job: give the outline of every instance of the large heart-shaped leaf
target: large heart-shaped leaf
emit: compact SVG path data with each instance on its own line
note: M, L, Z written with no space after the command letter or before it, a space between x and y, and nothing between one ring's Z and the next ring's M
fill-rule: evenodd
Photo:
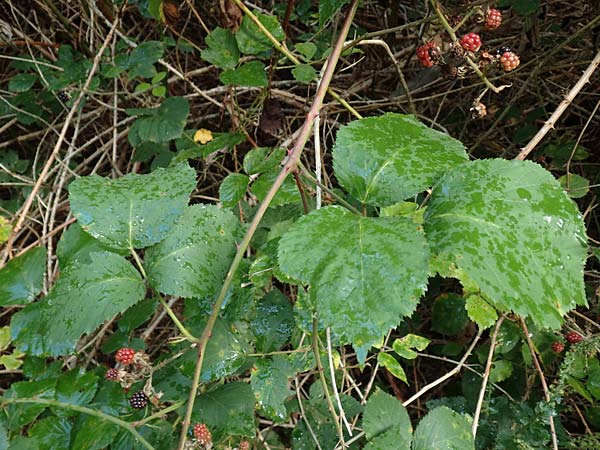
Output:
M440 406L429 412L419 423L414 433L412 449L415 450L474 450L475 446L472 431L472 420L469 416L458 413L445 406Z
M427 284L428 260L428 251L423 232L417 224L401 217L376 218L359 216L335 205L315 211L301 218L281 239L279 249L279 259L282 272L305 283L311 283L311 293L316 300L319 319L345 341L353 344L360 357L366 356L366 351L383 337L388 330L398 325L402 317L412 314Z
M28 251L24 254L9 261L6 266L0 272L0 306L17 305L24 304L32 302L37 294L41 291L46 264L46 249L43 247L37 247Z
M195 205L187 208L179 221L165 240L146 250L145 264L148 277L156 288L165 294L183 297L211 297L221 286L236 250L235 243L238 227L238 219L231 213L211 205Z
M83 177L76 180L69 187L71 209L84 230L106 245L120 249L143 248L161 241L167 236L183 212L189 200L189 196L195 186L195 172L186 162L166 169L158 169L147 175L129 174L116 180L95 176Z
M541 326L555 328L560 326L562 315L577 305L586 303L583 279L583 268L586 257L586 238L584 224L575 204L569 199L553 176L535 163L494 159L473 162L454 169L444 176L435 187L425 217L425 227L432 251L455 265L477 283L485 297L501 310L512 311L530 317Z
M339 130L333 152L335 175L345 189L363 203L379 206L388 206L413 196L431 186L437 178L449 168L469 160L462 143L440 132L431 129L420 123L412 116L390 113L377 117L370 117L352 122Z
M31 355L48 355L53 356L66 354L75 350L76 343L82 334L91 332L105 321L143 299L145 294L145 287L140 275L129 262L120 256L109 252L90 253L88 262L75 261L62 274L49 294L43 299L26 307L12 317L11 326L12 339L17 342L17 347Z

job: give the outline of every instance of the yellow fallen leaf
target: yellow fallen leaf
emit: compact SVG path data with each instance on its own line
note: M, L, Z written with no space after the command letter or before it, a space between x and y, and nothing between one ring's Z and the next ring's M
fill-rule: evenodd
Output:
M205 144L213 140L212 132L209 130L202 128L198 129L194 135L194 142L200 142L201 144Z

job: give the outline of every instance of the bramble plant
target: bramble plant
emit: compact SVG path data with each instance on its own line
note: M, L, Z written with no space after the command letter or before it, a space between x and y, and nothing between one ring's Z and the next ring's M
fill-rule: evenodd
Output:
M14 183L0 213L11 211L11 222L0 217L0 243L4 243L0 276L0 303L5 309L0 335L0 360L8 381L0 383L0 449L10 449L332 449L401 450L597 448L600 411L599 325L590 317L597 298L584 270L593 237L577 202L595 187L587 179L570 172L570 163L590 156L579 144L548 144L537 162L524 160L533 149L526 146L514 160L497 154L478 157L435 120L424 115L402 72L409 67L463 81L468 91L460 120L484 119L489 111L482 99L490 91L489 105L500 103L510 84L495 86L522 72L521 57L500 38L508 21L533 14L539 5L486 5L446 6L430 1L432 14L409 26L429 25L410 49L411 61L398 62L387 43L358 26L367 8L356 0L293 1L268 9L237 0L213 2L221 17L207 19L208 6L154 0L89 4L76 19L93 21L106 33L72 45L39 45L40 54L13 55L5 105L18 127L57 130L52 151L42 154L12 150L0 155L0 179L27 181L24 186ZM368 117L335 83L345 66L359 64L368 46L385 49L404 90L405 112L371 110ZM304 108L301 97L276 86L301 87L312 100L291 133L282 102ZM132 16L161 26L160 33L133 40L121 25ZM82 144L79 136L93 128L93 108L107 108L111 127ZM589 432L577 435L567 419L575 410ZM66 33L75 31L62 10L50 2ZM204 39L196 43L186 27L190 20ZM523 125L532 128L541 117L530 111ZM186 66L188 57L202 63L196 70ZM336 120L327 114L336 105Z

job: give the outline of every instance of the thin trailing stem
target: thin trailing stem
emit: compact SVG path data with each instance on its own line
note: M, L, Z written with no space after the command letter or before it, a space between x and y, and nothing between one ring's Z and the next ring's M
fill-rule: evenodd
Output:
M520 317L520 322L534 365L539 375L544 393L544 397L547 403L550 403L551 399L547 383L541 366L537 356L537 350L532 342L528 328L524 319ZM558 443L553 415L552 413L548 415L551 433L552 445L553 450L558 450Z
M135 439L139 441L143 446L149 450L155 450L155 448L147 441L142 437L133 424L120 419L114 416L105 413L100 410L93 409L73 404L61 402L53 399L37 398L3 398L0 404L2 406L10 404L38 404L76 411L85 414L97 417L115 424L131 433Z
M470 356L477 343L481 337L483 330L479 330L477 334L469 347L457 365L450 371L443 376L432 382L428 384L423 387L417 392L407 400L403 402L403 406L407 406L428 391L439 385L456 374L461 370L469 356Z
M315 316L313 319L312 334L312 347L315 358L320 381L322 386L328 408L333 419L338 435L340 442L342 448L346 448L343 430L341 426L340 419L335 409L331 395L328 388L324 370L320 357L319 341L318 336L318 322Z
M328 66L323 76L322 82L317 91L310 110L287 160L257 211L235 255L220 292L213 305L212 310L198 344L198 357L189 395L186 413L183 421L178 450L184 450L187 432L190 426L191 417L196 396L206 347L225 297L231 286L233 279L254 234L272 200L289 173L295 170L305 145L311 135L314 119L319 114L328 87L333 77L334 71L340 56L344 42L357 9L358 0L353 0L347 15L339 37L328 59Z
M496 322L491 338L489 351L484 372L481 386L473 420L472 429L473 438L475 439L482 407L487 387L487 384L491 373L491 369L493 358L493 356L497 341L497 337L501 326L506 316L502 315Z

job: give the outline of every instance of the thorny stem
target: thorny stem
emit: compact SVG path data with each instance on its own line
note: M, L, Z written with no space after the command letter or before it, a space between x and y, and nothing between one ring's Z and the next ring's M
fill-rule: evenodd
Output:
M285 56L295 65L299 65L302 63L299 59L274 37L270 31L265 27L245 4L240 0L233 0L236 4L257 26L261 31L271 42L277 50ZM331 88L327 86L327 92L339 103L359 120L363 117L345 100Z
M348 33L354 16L357 10L358 0L353 0L345 19L345 21L337 41L327 61L328 65L323 76L322 81L315 95L312 106L302 127L299 135L286 162L257 211L236 253L219 294L213 305L212 310L198 344L198 357L190 391L186 413L183 421L178 450L184 450L187 432L190 426L191 417L199 383L205 350L223 302L239 266L254 234L273 198L289 173L295 170L305 145L311 134L314 119L319 113L328 87L333 77L334 71L342 51L343 44Z
M37 398L3 398L0 404L3 406L7 404L27 404L32 403L67 409L94 416L113 423L125 429L148 450L155 450L155 448L147 441L142 437L133 424L120 419L114 416L105 413L101 411L73 404L61 402L53 399Z

